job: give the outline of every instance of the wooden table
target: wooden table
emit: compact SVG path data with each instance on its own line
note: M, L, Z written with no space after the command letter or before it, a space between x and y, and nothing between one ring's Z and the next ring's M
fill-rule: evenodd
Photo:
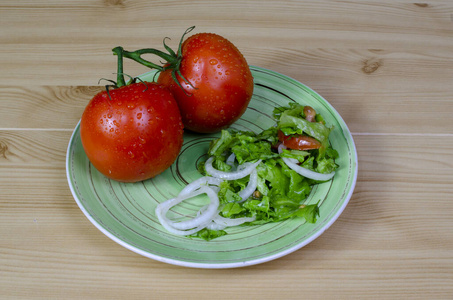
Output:
M243 298L248 299L406 299L453 299L453 3L447 0L412 3L405 1L149 1L142 0L22 1L2 0L0 7L0 299L219 299ZM132 49L161 46L163 36L173 37L169 45L175 47L183 31L196 24L196 32L208 31L224 35L240 49L249 63L285 74L311 87L327 99L345 119L355 139L359 160L359 175L355 191L349 204L336 223L314 242L287 256L267 263L239 269L211 270L179 267L148 259L118 245L96 229L80 211L69 190L65 170L65 155L70 136L90 98L102 88L97 81L103 77L111 78L116 70L116 59L110 50L119 45ZM128 72L136 75L146 72L145 68L131 62L126 67Z

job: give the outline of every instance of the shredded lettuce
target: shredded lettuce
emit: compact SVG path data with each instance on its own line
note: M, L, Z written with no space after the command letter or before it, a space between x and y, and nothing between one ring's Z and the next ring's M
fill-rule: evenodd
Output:
M242 226L263 224L271 222L278 222L293 218L301 218L310 223L315 223L320 214L318 203L307 205L305 202L313 187L318 182L304 177L288 167L282 159L284 157L297 160L301 166L313 171L326 174L334 171L339 166L334 161L339 157L338 152L331 147L329 141L329 135L333 128L326 126L324 119L318 113L315 117L316 122L310 122L306 120L303 112L304 106L293 103L286 107L279 107L274 110L275 125L258 134L246 131L223 130L219 138L212 141L207 154L214 157L213 167L222 171L230 171L233 167L225 161L233 152L239 165L249 162L263 161L257 166L258 182L256 192L243 202L238 193L247 186L249 176L238 180L224 181L220 186L220 190L218 194L220 203L220 215L227 218L256 217L255 221L246 223ZM280 155L276 149L279 129L286 135L307 135L316 139L321 143L321 148L313 150L298 150L284 149ZM205 229L193 236L208 240L224 235L226 231ZM202 174L206 174L203 163L200 163L199 170Z
M200 238L204 240L209 241L216 238L223 236L227 234L227 232L223 230L212 230L205 228L192 235L189 237Z

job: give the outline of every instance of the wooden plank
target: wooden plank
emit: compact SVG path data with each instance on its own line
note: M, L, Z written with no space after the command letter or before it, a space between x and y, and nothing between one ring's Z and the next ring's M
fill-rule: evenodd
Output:
M354 2L320 1L316 3L285 1L250 1L245 11L238 14L239 1L209 3L210 10L201 10L206 1L189 2L185 1L91 1L25 2L20 5L9 1L1 4L2 14L0 26L9 29L9 34L1 34L0 64L5 71L0 74L1 84L16 84L20 81L29 80L41 85L50 85L47 74L54 74L51 85L93 85L102 77L107 77L115 71L115 59L111 53L112 48L119 45L132 49L151 47L162 48L162 40L166 35L174 38L169 43L175 48L184 29L191 25L198 25L197 31L211 31L225 36L235 43L248 59L249 63L273 69L291 76L295 76L319 59L326 55L328 60L315 71L323 73L323 78L345 60L342 56L358 56L353 52L374 49L393 52L394 59L405 58L407 52L423 56L436 56L439 62L448 53L447 63L451 63L453 5L447 1L431 2L425 5L404 2L378 1ZM383 59L378 55L369 53L364 57L355 57L352 63L348 61L338 71L375 71L374 62ZM448 77L441 76L450 69L448 64L438 76L434 74L438 84L443 84ZM402 76L414 76L411 72L417 65L398 69ZM211 9L222 11L216 20L208 19ZM132 66L126 71L134 75L142 73L144 69ZM331 73L336 78L357 79L344 74ZM173 13L171 18L164 12L171 7ZM383 69L393 66L385 60ZM430 65L423 65L426 69L424 79L430 69ZM66 17L65 11L71 11L71 18ZM416 68L419 75L423 69ZM310 76L300 78L307 81ZM400 86L392 83L391 88Z
M0 128L26 128L63 129L70 130L74 128L81 117L85 107L93 96L104 88L101 86L19 86L0 86Z
M444 137L442 145L432 148L424 147L437 141L437 137L397 136L355 135L359 158L359 176L355 192L347 208L334 225L316 240L304 248L278 260L244 269L222 270L201 270L176 267L144 258L114 243L95 228L80 212L67 186L64 167L64 154L70 132L38 131L2 131L2 137L7 136L11 146L6 157L0 155L0 236L0 262L3 278L0 282L3 297L29 298L37 294L55 298L124 297L148 297L151 292L154 297L183 297L186 292L189 299L198 295L211 296L218 295L218 282L230 287L222 292L225 299L239 294L247 298L257 294L273 297L293 298L299 296L302 283L305 297L333 297L350 298L356 296L359 289L362 297L373 298L401 296L447 298L453 293L453 258L451 251L453 240L451 212L452 208L453 178L450 150L453 146L452 136ZM254 286L253 291L243 285L244 280ZM291 278L285 276L290 271Z
M66 151L72 131L66 131L54 130L46 131L40 130L36 131L32 130L0 130L0 165L13 167L18 166L32 167L35 166L48 166L48 167L64 165L66 157ZM9 174L3 174L6 176Z
M216 30L223 34L231 32L240 36L245 40L255 36L260 45L265 45L268 39L263 39L263 30L271 37L292 38L308 34L305 39L314 42L326 43L331 38L336 37L335 41L348 41L363 46L364 38L372 43L378 43L369 37L373 35L388 44L407 46L407 42L424 47L438 47L451 45L451 40L441 38L451 34L451 17L453 7L449 1L432 1L423 5L401 1L320 1L316 3L292 1L248 1L246 5L239 1L152 1L92 1L62 1L54 2L40 1L26 2L19 4L6 0L0 7L4 13L1 25L8 25L23 38L22 42L40 37L47 43L51 39L70 44L75 37L81 43L111 40L114 35L120 36L126 42L147 39L151 36L161 41L162 27L178 36L182 30L192 25L199 25L207 30ZM16 43L19 39L13 35L0 39L1 43ZM420 39L411 39L411 36L427 38L435 45L422 45ZM71 10L71 18L67 18L64 10ZM25 20L17 16L28 16ZM58 26L59 30L49 30ZM171 14L166 13L171 10Z
M374 133L451 134L453 127L453 118L449 118L453 112L453 86L448 82L453 76L453 59L425 57L425 61L415 58L398 61L398 57L384 57L381 61L382 65L374 74L366 75L359 70L363 63L358 56L353 60L334 63L334 67L328 67L329 61L328 56L317 57L317 65L308 65L299 71L289 68L281 71L306 84L318 92L333 105L344 119L352 132L363 133ZM21 86L16 84L12 86L0 85L0 128L62 128L68 130L73 129L82 115L84 107L95 94L104 88L100 86ZM405 77L399 69L412 68ZM333 58L341 56L337 51ZM350 66L356 64L355 70ZM321 64L326 71L322 72ZM346 73L350 76L342 77Z
M353 132L378 133L430 133L439 134L452 133L453 119L449 117L453 112L453 86L450 81L453 76L453 52L440 51L429 53L416 51L406 52L379 50L311 49L307 52L286 50L282 53L277 49L273 49L275 61L271 63L265 61L265 52L258 52L256 56L260 65L289 76L306 84L320 93L339 111ZM12 86L0 86L0 127L17 128L73 128L80 117L85 105L94 94L101 90L102 86L21 86L16 83ZM276 64L292 55L297 63ZM55 118L55 111L65 111L65 118ZM147 68L135 66L137 74L146 72ZM79 65L87 65L90 61L73 62ZM67 83L68 79L64 77L56 80Z

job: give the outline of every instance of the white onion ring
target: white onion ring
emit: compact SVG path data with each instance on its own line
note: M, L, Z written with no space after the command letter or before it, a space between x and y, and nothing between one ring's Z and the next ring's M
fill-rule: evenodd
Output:
M235 159L236 158L234 153L233 153L227 158L226 163L226 164L231 166L234 167L234 163Z
M242 200L238 202L241 203L248 199L256 190L258 182L258 177L256 168L251 172L250 177L248 184L246 188L239 192L239 196L243 199Z
M328 174L324 174L312 171L302 167L299 165L295 163L290 159L288 158L282 157L282 159L288 167L295 171L299 174L307 178L319 181L324 181L329 180L335 175L335 171L332 172ZM281 153L282 149L286 149L286 145L280 144L278 148L279 153Z
M283 149L286 149L286 145L285 147L283 143L281 143L278 147L278 152L280 155L283 151ZM287 158L287 159L295 164L297 164L299 161L297 159L293 158Z
M210 230L222 230L226 228L226 226L225 225L221 225L214 222L214 219L218 216L219 210L217 214L207 225L206 228ZM202 213L207 209L208 205L206 205L199 210L197 214L198 215Z
M208 222L213 219L217 212L219 205L219 200L216 192L211 189L212 188L206 187L201 187L194 192L194 193L186 195L178 196L183 198L184 200L190 198L194 197L201 194L207 194L211 201L205 210L200 214L192 219L184 221L179 222L169 221L169 225L173 226L176 229L185 230L197 227Z
M206 227L207 229L212 230L222 230L226 228L228 226L218 224L213 221L211 221Z
M236 180L244 177L250 174L256 167L261 161L261 159L254 163L244 163L244 168L240 170L231 172L226 172L220 171L216 169L212 166L212 164L214 157L212 156L206 161L205 166L206 172L210 175L217 178L229 180Z
M156 208L156 215L163 227L171 233L178 235L191 235L205 228L213 230L221 230L229 226L236 226L248 222L254 221L257 217L248 217L232 219L221 217L218 212L219 204L218 194L220 184L225 180L236 180L251 175L247 187L238 194L242 197L241 203L253 194L256 189L258 178L256 168L261 161L261 159L254 163L245 163L239 166L235 171L229 172L223 172L215 169L212 164L214 158L210 157L205 164L205 169L210 176L205 176L198 179L189 184L175 197L159 204ZM169 220L166 215L170 208L178 204L187 199L200 195L201 194L207 194L211 201L198 212L196 217L189 220L178 222ZM234 167L235 155L233 154L227 158L227 163Z
M159 204L156 209L156 214L159 220L168 231L178 234L189 235L202 229L208 225L217 213L219 205L219 200L215 191L206 186L202 186L192 193L183 194ZM170 208L178 204L184 200L194 197L201 194L207 194L211 201L205 210L200 214L190 220L178 222L170 221L166 216L166 214ZM194 229L189 231L185 231L183 230ZM196 229L199 229L194 232L191 232Z
M160 215L156 209L156 214L162 226L169 232L173 234L182 236L186 236L194 234L203 229L207 227L207 224L203 224L191 230L180 230L176 229L167 223L168 219L163 218L161 214Z
M201 230L207 226L207 224L203 224L191 230L180 230L176 229L167 223L169 222L168 218L165 215L162 210L162 208L159 204L155 211L157 217L162 226L169 232L174 234L177 235L185 236L193 234ZM173 198L162 203L165 203L172 200L174 200L177 198ZM178 201L175 205L179 203Z
M227 227L232 226L237 226L243 224L247 222L251 222L256 220L256 216L250 217L234 218L236 219L225 218L217 214L213 220L216 224Z
M208 176L204 176L190 183L180 191L179 196L181 196L192 193L198 189L202 186L207 185L205 186L210 185L219 186L220 184L223 180L218 178Z

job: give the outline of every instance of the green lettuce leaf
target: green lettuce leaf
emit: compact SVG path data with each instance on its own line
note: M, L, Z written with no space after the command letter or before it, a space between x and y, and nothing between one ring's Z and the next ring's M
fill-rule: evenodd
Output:
M230 202L223 206L223 207L220 212L223 217L230 218L236 215L238 215L242 214L246 210L240 203L236 203Z
M189 236L190 237L194 238L198 238L202 239L206 241L209 241L219 237L223 236L227 234L227 232L223 230L212 230L204 228L204 229L201 230L194 234Z
M230 132L226 130L222 130L220 138L216 139L211 142L210 147L207 153L211 156L218 156L222 154L225 150L227 150L230 144L233 140L233 137Z

